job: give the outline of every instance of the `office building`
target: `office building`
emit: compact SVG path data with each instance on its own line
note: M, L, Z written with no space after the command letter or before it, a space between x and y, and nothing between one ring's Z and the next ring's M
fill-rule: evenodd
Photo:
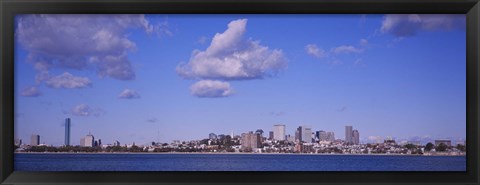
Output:
M95 145L94 140L95 142L94 137L90 132L85 138L84 140L85 142L85 146L88 147L94 147Z
M272 139L277 140L285 140L285 125L283 124L276 124L278 125L274 125L274 130L273 128L274 134L274 138Z
M306 126L301 126L297 128L296 135L296 140L298 140L302 142L311 143L312 141L312 132L310 127Z
M65 121L65 146L70 146L70 142L71 126L71 120L70 118L66 118Z
M85 147L85 138L84 137L80 139L80 146Z
M318 131L316 133L316 139L320 141L326 141L327 139L327 132L326 132L322 130Z
M353 142L352 135L353 137L353 127L351 126L345 126L345 143L348 144L352 144Z
M241 144L242 148L248 148L252 149L259 148L261 145L260 139L260 135L256 133L250 132L248 133L243 133L241 136Z
M335 137L334 132L327 132L326 135L326 141L334 142L335 141Z
M352 142L355 146L356 145L360 144L359 134L358 130L353 130L352 133Z
M31 136L31 144L29 145L34 146L38 146L40 143L40 137L39 135L35 135L35 134Z
M273 140L274 136L274 132L272 131L270 131L269 134L269 139L268 137L269 140Z
M302 132L301 137L302 135L302 141L307 143L311 143L312 141L312 132L311 128L306 126L302 126Z

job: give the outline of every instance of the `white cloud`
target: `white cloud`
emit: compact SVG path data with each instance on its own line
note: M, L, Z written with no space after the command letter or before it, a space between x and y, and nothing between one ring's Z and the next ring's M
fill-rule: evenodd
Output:
M33 86L29 87L28 87L22 90L21 95L21 96L28 97L36 97L41 96L41 92L39 91L37 87Z
M398 37L405 37L412 36L416 35L419 31L428 31L447 30L458 29L465 30L466 23L466 19L465 15L460 15L454 14L446 15L412 14L392 14L384 16L381 28L381 33L389 33L394 35Z
M166 33L168 29L165 24L159 25L153 25L146 19L144 15L54 15L56 14L45 15L31 14L18 16L17 27L15 35L18 42L28 53L28 61L33 64L36 70L40 72L48 71L55 68L84 70L95 69L100 76L104 77L108 77L119 80L131 80L135 78L135 73L127 54L136 49L136 44L129 38L128 30L133 28L142 29L147 33L161 32Z
M136 99L140 98L140 94L137 91L129 89L126 89L120 93L118 97L122 99Z
M92 108L89 106L85 104L79 104L73 108L71 112L73 115L86 117L90 116L94 116L96 117L106 114L104 113L106 112L99 108Z
M68 89L79 88L89 87L91 86L91 82L88 78L84 77L80 77L74 76L71 74L67 72L57 76L45 76L40 79L40 80L44 80L45 84L49 87L54 88L64 88Z
M331 52L335 54L342 54L357 53L361 53L365 50L361 48L360 48L350 45L343 45L331 49Z
M309 44L305 46L305 49L307 53L317 58L322 58L326 56L326 52L322 49L317 46L318 45L313 44Z
M249 39L245 39L244 36L246 29L247 19L234 20L228 24L228 29L222 33L217 33L213 38L209 47L204 51L194 50L188 63L183 63L177 66L177 73L185 78L204 79L231 80L261 79L262 78L275 75L280 71L286 68L287 64L287 60L282 51L276 49L272 50L266 46L260 45L260 42Z
M360 42L360 46L367 46L369 43L367 39L361 39Z
M233 95L234 91L228 82L224 82L215 80L202 80L192 85L190 89L192 95L203 98L208 98L227 97Z

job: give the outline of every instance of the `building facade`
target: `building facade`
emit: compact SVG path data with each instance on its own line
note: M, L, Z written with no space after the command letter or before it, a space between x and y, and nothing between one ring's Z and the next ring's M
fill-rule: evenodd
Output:
M278 125L274 125L274 135L273 133L274 138L272 139L277 140L285 140L285 125L283 124L276 124Z
M95 143L94 137L90 132L85 138L85 146L88 147L93 147L95 146L94 141Z
M360 136L358 130L353 130L352 133L352 144L356 145L360 144L360 138L359 140Z
M345 126L345 143L348 144L352 144L353 142L352 135L353 137L353 127L351 126Z
M29 145L33 146L37 146L40 145L40 137L39 135L35 135L35 134L31 136L31 144Z
M260 134L256 133L250 132L248 133L243 133L241 136L241 144L242 148L248 148L252 149L259 148L261 145Z

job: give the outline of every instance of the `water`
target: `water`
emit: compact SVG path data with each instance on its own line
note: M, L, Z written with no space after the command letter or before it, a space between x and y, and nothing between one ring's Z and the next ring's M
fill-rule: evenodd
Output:
M254 154L15 154L14 166L16 171L466 171L466 156L395 156L391 155L387 156L369 155L296 155Z

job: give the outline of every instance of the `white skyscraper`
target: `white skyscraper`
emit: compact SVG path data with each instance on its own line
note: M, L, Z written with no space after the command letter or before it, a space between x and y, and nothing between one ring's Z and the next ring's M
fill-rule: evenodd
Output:
M283 124L276 124L278 125L274 125L273 132L274 132L273 136L274 140L285 140L285 125Z

